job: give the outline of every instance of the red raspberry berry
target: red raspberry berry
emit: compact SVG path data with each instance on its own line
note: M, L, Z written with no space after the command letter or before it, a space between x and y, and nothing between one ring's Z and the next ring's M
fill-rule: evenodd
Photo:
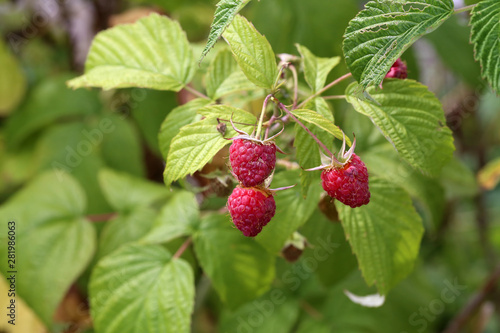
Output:
M353 153L351 158L346 164L341 167L334 167L323 171L321 175L322 185L328 195L353 208L368 204L370 200L370 195L368 183L368 174L366 166L357 155Z
M395 63L391 66L391 68L385 77L388 78L393 78L406 79L407 77L407 67L405 63L399 58L398 58Z
M276 207L275 201L271 193L261 189L240 187L238 185L228 199L228 208L235 226L247 237L253 237L257 235L267 223L271 220L275 213Z
M230 161L233 173L242 184L244 187L250 187L260 185L270 176L275 167L276 159L276 145L273 143L262 143L255 141L243 139L235 139L231 145L230 150Z

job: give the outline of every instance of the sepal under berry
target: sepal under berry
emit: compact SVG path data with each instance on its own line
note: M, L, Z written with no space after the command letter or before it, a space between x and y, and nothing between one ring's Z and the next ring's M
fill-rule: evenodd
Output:
M327 156L320 152L321 156L322 165L312 168L304 170L307 171L323 170L329 168L335 167L339 168L344 166L350 160L352 155L353 155L356 144L356 137L354 136L353 142L349 150L345 152L346 145L345 134L343 134L343 141L341 149L337 156L338 157L332 156Z

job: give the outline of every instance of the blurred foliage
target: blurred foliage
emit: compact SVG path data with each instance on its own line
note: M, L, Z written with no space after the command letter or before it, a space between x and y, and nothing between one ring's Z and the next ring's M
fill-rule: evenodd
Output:
M500 100L480 77L480 65L473 60L473 48L469 41L470 28L460 17L454 17L406 51L403 57L409 68L409 77L430 86L443 103L448 124L453 131L457 151L436 179L410 169L367 118L357 114L344 100L329 101L337 123L348 133L364 133L357 137L357 150L372 174L396 182L411 195L425 228L418 263L410 276L389 292L382 308L365 308L352 302L343 294L345 289L362 296L377 292L366 286L340 224L331 220L336 213L334 205L316 206L320 186L311 187L307 203L287 192L276 198L284 209L277 214L290 221L289 230L278 230L270 225L256 241L243 240L218 217L196 216L193 230L174 231L183 236L197 232L205 255L198 258L191 249L183 254L182 268L193 266L196 291L192 332L342 332L441 332L483 285L498 261L500 253L500 130ZM170 201L173 195L162 184L163 161L158 136L162 123L172 110L192 98L185 90L178 93L135 88L102 92L96 89L69 90L65 82L81 74L75 70L75 45L69 27L85 30L93 36L99 19L107 26L110 15L147 7L178 20L195 48L194 59L200 56L215 10L216 0L145 0L123 1L110 12L98 7L90 25L73 11L42 11L44 1L0 1L0 154L0 222L3 227L13 212L25 216L26 224L19 223L18 255L28 259L19 265L18 325L11 327L0 321L0 329L10 333L67 332L93 332L88 300L88 279L98 260L128 242L139 240L167 216L186 213L184 202ZM343 0L264 0L251 2L242 12L271 43L274 52L299 55L294 44L302 44L318 57L342 57L342 37L348 23L367 1ZM179 187L196 192L196 200L204 200L202 207L218 210L225 206L225 198L218 198L227 158L217 156L203 172L175 185L176 196ZM289 231L297 228L308 243L298 261L292 263L275 256ZM500 332L500 299L498 289L487 297L494 309L482 332ZM254 113L263 97L252 91L245 95L227 97L232 104ZM151 246L165 263L185 239L177 239L164 246ZM280 169L275 184L299 183L299 172ZM199 79L216 55L213 49L196 70L194 88L201 84ZM254 273L256 264L269 274L254 275L255 284L242 286L237 278ZM221 284L210 284L217 265L234 269L236 276L227 268ZM328 76L327 83L348 71L343 59ZM237 305L226 306L218 294L239 294ZM263 291L259 279L273 279L267 268L277 271L270 290ZM339 84L325 94L343 95L348 83ZM476 332L473 327L482 319L476 313L463 332ZM287 152L293 152L291 137L280 138ZM0 286L0 306L7 304L6 287ZM220 253L219 244L234 246L234 253ZM249 261L238 266L238 258L253 250ZM46 13L47 24L34 19L36 13ZM262 295L248 302L255 289ZM75 232L78 228L84 229L84 237ZM323 261L318 251L329 254ZM2 256L0 266L7 264Z

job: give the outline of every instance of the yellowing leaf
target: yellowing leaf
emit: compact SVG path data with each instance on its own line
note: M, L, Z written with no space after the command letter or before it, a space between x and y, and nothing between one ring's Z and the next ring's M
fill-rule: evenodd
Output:
M94 39L85 65L85 74L68 82L70 88L91 87L100 87L106 90L114 88L135 87L179 91L192 79L196 68L193 53L185 34L178 23L165 16L152 14L132 24L117 26L99 33Z

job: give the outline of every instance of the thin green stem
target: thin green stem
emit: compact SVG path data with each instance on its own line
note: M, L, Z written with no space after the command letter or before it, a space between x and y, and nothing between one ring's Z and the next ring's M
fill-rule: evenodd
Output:
M309 97L300 104L296 107L298 108L300 108L302 107L308 102L314 98L320 95L324 92L340 82L352 76L351 72L346 74L333 81L329 84L324 87L314 94Z
M477 4L471 4L473 5L466 6L455 10L454 13L454 14L458 14L464 12L472 10Z
M284 111L297 123L309 134L330 157L333 157L333 153L327 148L325 144L318 139L316 135L315 135L299 120L287 109L285 105L284 105L276 99L274 98L273 97L273 101Z
M345 99L346 97L346 95L334 95L330 96L325 96L322 98L326 100L337 99Z
M183 88L188 91L194 95L196 95L198 97L206 99L210 99L209 97L204 94L193 88L188 85L187 85Z
M263 105L256 133L256 135L255 137L260 140L260 135L262 131L262 128L264 117L269 99L273 97L272 93L271 95L270 93L265 99L263 103Z
M294 65L290 64L289 67L292 73L293 77L294 90L293 103L292 109L295 109L297 105L298 99L298 76L297 71Z

